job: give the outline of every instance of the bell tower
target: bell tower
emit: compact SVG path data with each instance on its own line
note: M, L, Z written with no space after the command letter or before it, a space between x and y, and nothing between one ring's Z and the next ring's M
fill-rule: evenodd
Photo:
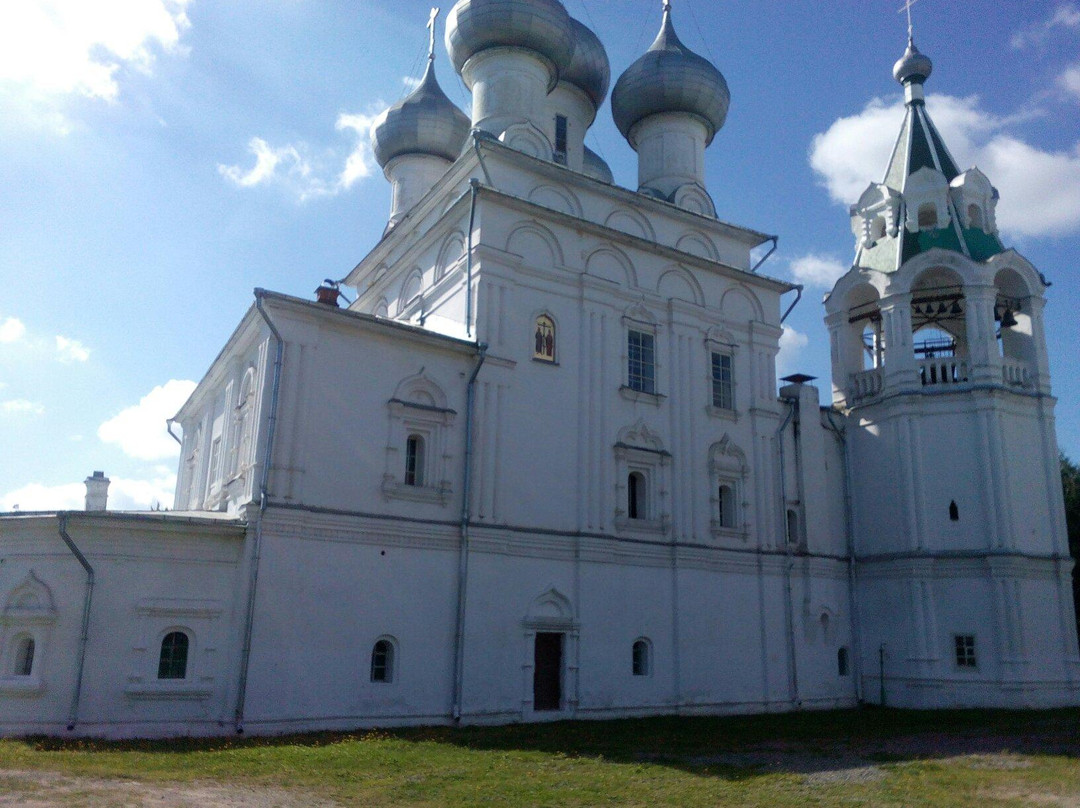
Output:
M1057 705L1080 703L1080 666L1072 599L1071 578L1043 319L1047 280L1023 256L1003 245L996 223L997 190L977 167L961 171L927 112L924 91L933 64L909 39L907 50L893 68L906 100L905 119L882 182L870 184L850 211L856 251L852 269L835 285L825 304L831 349L833 405L846 414L865 694L892 705L916 707Z

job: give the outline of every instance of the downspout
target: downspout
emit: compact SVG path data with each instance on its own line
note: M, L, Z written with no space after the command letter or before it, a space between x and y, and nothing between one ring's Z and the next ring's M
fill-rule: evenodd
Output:
M797 708L800 704L794 630L792 575L794 560L791 548L791 540L787 533L787 495L785 473L785 458L783 432L796 415L799 400L785 399L789 406L788 415L777 431L776 436L779 451L781 507L781 533L785 551L785 561L784 565L785 575L785 622L789 667L789 688L792 705Z
M749 270L752 274L756 273L763 264L775 253L778 248L778 236L772 236L768 238L772 243L771 247L763 257Z
M81 634L77 662L75 687L70 708L67 730L73 731L77 723L80 704L89 627L90 612L95 581L95 573L93 568L67 532L67 513L61 513L59 517L59 535L85 571L87 576L83 608Z
M470 178L469 182L470 188L470 208L466 250L466 336L472 338L473 304L472 278L473 274L473 236L478 194L480 183L476 178ZM479 156L479 148L476 152Z
M249 584L240 665L235 716L235 728L237 733L242 733L250 657L259 566L261 555L262 527L263 517L268 506L268 486L272 460L272 453L276 428L284 345L284 340L264 308L261 293L256 290L256 308L271 332L276 344L271 397L267 430L267 439L259 490L259 510L255 521Z
M477 346L477 361L467 383L466 399L465 442L460 525L460 538L455 641L454 678L452 717L455 722L460 722L463 693L464 641L468 568L471 485L471 466L473 450L473 422L475 399L475 383L479 372L484 363L488 346L482 343Z
M176 435L173 431L173 425L176 421L172 418L167 418L166 422L168 434L182 447L182 442L181 438Z
M783 325L784 322L801 300L804 288L803 284L798 284L794 287L797 293L796 298L784 313L780 320L780 325Z
M851 466L846 432L835 423L832 408L825 411L829 427L838 437L842 448L843 475L842 479L848 559L849 589L849 609L851 616L852 662L852 674L855 678L855 689L857 702L861 704L863 700L862 690L863 686L862 679L861 632L856 592L857 578L852 501L852 493Z

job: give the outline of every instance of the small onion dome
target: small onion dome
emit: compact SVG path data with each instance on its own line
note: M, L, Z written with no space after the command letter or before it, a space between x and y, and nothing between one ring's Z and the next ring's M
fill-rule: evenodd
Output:
M730 90L721 72L707 60L694 53L679 40L671 21L670 8L666 8L660 32L650 48L621 75L612 92L612 113L618 129L627 139L633 126L643 119L655 114L674 112L689 113L702 119L708 127L707 146L725 122L730 102Z
M610 168L606 162L596 153L586 146L584 149L583 164L583 173L593 178L609 184L614 184L614 178Z
M449 100L436 80L433 61L429 60L425 73L418 87L404 99L388 109L372 126L371 137L374 155L379 165L385 167L393 158L406 154L420 154L437 156L453 161L460 155L470 130L470 119Z
M448 14L445 31L445 43L455 69L460 73L469 58L485 49L499 47L517 47L534 51L554 64L558 69L568 64L574 51L574 34L569 15L559 0L458 0Z
M560 80L576 86L591 98L595 107L599 108L606 97L610 82L610 66L606 50L594 32L578 20L571 17L570 21L574 34L574 50L569 65L560 71Z
M913 83L923 84L932 72L932 61L915 47L913 40L909 38L908 46L902 58L895 63L893 73L895 80L902 84Z

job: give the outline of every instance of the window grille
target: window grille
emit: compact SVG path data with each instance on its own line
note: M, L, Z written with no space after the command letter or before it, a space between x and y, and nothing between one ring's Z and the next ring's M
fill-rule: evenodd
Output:
M388 683L392 681L393 675L393 666L394 648L389 640L379 640L375 644L372 652L370 678L372 682Z
M185 679L189 645L189 637L183 632L175 631L167 634L162 641L159 660L158 679Z
M734 409L733 394L733 378L732 355L712 351L711 356L712 397L713 407L720 409L730 410Z
M957 666L961 668L977 668L977 661L974 635L954 635L956 662Z
M652 334L631 330L628 333L628 387L635 391L651 394L655 394L655 338Z

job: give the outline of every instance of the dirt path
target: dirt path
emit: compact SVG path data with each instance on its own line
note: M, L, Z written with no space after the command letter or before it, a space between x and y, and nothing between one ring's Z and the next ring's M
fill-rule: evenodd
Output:
M0 771L0 808L140 808L266 808L337 808L336 803L312 802L309 796L280 789L261 787L237 787L203 782L150 784L134 780L76 777L46 772L16 771Z

